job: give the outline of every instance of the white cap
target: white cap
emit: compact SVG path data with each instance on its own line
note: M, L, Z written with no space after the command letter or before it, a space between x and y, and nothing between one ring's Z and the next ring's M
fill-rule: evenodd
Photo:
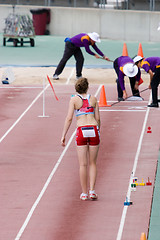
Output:
M94 41L97 42L101 42L100 37L99 39L99 34L95 32L90 33L86 34Z
M124 74L129 77L133 77L137 75L138 71L138 67L135 65L133 64L135 63L128 63L124 65L123 70Z
M144 58L140 56L137 56L133 59L134 63L138 62Z

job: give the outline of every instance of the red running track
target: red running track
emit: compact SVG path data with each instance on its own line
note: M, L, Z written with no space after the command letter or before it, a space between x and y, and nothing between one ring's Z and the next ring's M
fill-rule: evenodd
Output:
M37 117L43 114L43 100L42 89L38 88L5 87L0 89L0 173L0 190L1 194L0 203L0 239L7 240L45 240L84 240L88 239L97 240L131 240L140 239L141 232L148 232L149 221L160 140L160 132L159 123L160 109L150 109L146 107L149 100L150 91L145 91L142 95L146 101L140 102L121 102L110 108L100 108L101 114L101 144L98 159L98 175L96 189L100 199L94 202L90 201L82 202L79 198L81 191L79 180L78 164L74 140L70 139L75 130L75 119L73 122L68 134L69 145L65 153L60 144L61 134L70 96L74 93L74 85L60 85L56 84L54 89L60 101L56 101L50 86L45 92L45 115L50 117ZM136 192L130 192L130 178L132 171L139 181L143 178L145 182L149 176L153 186L138 186ZM114 85L105 85L106 95L108 103L116 101L116 90ZM99 98L98 85L90 85L90 92ZM124 201L127 195L131 197L133 205L128 207L124 206ZM151 126L152 134L147 133L148 126Z

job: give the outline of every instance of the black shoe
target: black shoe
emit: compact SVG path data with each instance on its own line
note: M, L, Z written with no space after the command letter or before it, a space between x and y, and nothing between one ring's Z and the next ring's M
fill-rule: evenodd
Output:
M82 78L82 74L81 76L76 76L76 80L77 80Z
M150 103L152 104L148 105L148 107L154 107L158 108L159 107L158 103Z
M160 99L158 99L158 102L160 102Z
M123 97L118 97L118 101L124 101Z
M133 93L133 96L136 97L142 97L138 94L135 94L135 96Z

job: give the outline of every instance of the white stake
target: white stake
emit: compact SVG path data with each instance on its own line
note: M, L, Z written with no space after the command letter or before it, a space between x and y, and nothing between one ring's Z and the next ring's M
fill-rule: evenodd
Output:
M43 115L37 116L40 117L48 117L50 116L46 116L45 113L45 90L48 88L49 84L45 87L45 77L43 77Z

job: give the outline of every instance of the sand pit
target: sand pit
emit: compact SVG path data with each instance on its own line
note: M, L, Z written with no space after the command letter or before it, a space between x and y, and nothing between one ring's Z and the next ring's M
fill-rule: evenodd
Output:
M53 74L56 68L52 67L13 67L12 70L14 74L15 80L15 81L10 84L14 86L19 85L41 85L43 82L43 78L47 76L47 75L52 79ZM98 68L92 69L84 68L83 71L83 76L88 78L90 84L115 84L116 76L114 69L96 69ZM66 67L60 76L60 80L51 80L56 84L74 84L76 79L75 68ZM142 70L142 78L145 84L149 84L149 75L147 74ZM0 68L0 73L1 79L4 72L8 68ZM125 77L125 83L127 84L129 83L128 78L129 77Z

